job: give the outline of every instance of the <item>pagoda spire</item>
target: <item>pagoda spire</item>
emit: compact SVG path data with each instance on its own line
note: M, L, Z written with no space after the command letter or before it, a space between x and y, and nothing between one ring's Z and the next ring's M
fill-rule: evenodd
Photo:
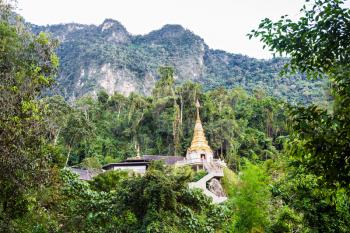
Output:
M200 118L199 112L200 104L197 98L196 102L195 107L196 105L196 109L197 115L196 122L199 121L200 122L201 121Z
M194 131L193 138L190 148L188 149L188 153L190 153L196 151L203 151L212 153L212 151L208 144L202 125L199 112L200 104L197 98L196 104L195 104L197 112L197 116Z

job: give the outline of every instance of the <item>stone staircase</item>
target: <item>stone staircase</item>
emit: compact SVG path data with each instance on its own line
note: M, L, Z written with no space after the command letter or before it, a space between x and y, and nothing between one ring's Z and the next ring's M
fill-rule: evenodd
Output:
M198 188L202 190L204 194L212 198L213 202L214 203L218 204L223 202L227 200L227 197L223 196L218 196L212 192L207 189L207 182L214 178L222 177L224 176L223 169L219 164L213 163L204 163L204 166L208 174L196 182L193 182L189 183L189 187L192 188Z

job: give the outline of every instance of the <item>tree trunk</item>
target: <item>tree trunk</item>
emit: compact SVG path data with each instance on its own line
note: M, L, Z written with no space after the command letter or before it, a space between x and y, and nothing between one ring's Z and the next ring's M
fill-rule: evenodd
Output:
M183 118L183 102L182 95L180 95L180 123L182 126Z
M68 147L68 151L67 158L65 164L65 166L66 168L69 161L70 156L72 148L71 146Z
M118 111L117 118L119 121L119 118L121 110L121 105L118 106Z
M57 144L60 133L61 128L59 128L54 138L54 146L58 145Z

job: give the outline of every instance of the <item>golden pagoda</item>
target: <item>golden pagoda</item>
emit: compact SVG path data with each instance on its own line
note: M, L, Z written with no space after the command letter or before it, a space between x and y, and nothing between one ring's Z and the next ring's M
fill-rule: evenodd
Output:
M211 158L213 153L209 145L204 132L200 118L199 111L200 105L198 99L196 103L197 112L197 116L194 131L193 139L190 147L187 151L187 156L189 159L198 158L210 159Z

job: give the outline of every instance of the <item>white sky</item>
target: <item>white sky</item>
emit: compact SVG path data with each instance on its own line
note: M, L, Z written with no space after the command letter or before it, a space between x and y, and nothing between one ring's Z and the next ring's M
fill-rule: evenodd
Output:
M238 53L258 58L266 58L271 57L270 52L262 50L262 45L257 39L249 40L246 36L251 30L257 28L261 19L266 18L277 19L282 15L288 14L293 18L299 18L299 10L305 1L301 0L18 0L18 11L27 21L35 24L42 25L75 22L85 24L101 24L105 18L112 18L121 22L131 34L145 34L153 30L159 29L165 24L180 24L203 38L210 48L221 49L229 52Z

